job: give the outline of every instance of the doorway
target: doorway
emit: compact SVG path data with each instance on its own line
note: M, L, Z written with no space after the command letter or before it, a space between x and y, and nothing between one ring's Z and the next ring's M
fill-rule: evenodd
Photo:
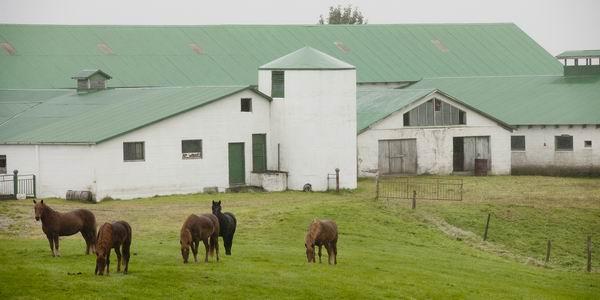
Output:
M229 182L230 186L236 186L245 185L245 170L244 147L244 143L228 143L228 153L229 175Z
M417 162L416 139L396 139L394 140L379 140L379 148L378 165L379 173L383 175L394 174L415 174L417 170Z

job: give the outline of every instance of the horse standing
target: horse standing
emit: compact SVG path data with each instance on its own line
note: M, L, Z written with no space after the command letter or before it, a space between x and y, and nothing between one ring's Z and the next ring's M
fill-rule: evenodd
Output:
M79 209L64 213L57 212L48 206L42 200L38 203L33 199L36 222L41 219L43 232L46 234L53 256L60 256L59 247L59 236L70 236L80 231L86 243L86 254L90 254L90 250L94 251L96 235L96 223L94 214L90 211L85 209Z
M237 221L235 217L232 213L228 212L222 213L221 201L216 202L212 200L212 211L214 215L218 218L220 227L220 231L219 235L223 237L224 244L226 255L231 255L231 251L232 243L234 235L236 229Z
M219 222L216 216L212 214L203 214L199 216L192 214L187 218L182 227L180 233L180 240L181 252L184 263L188 263L189 253L189 249L191 246L195 262L198 262L197 257L199 241L202 240L204 244L206 252L205 255L205 262L208 262L208 255L213 256L216 250L216 260L219 261L219 255L218 238L220 230Z
M103 275L105 267L106 269L106 274L109 275L110 255L111 249L114 249L117 256L118 263L117 266L117 272L120 272L122 257L123 257L124 274L127 274L128 270L128 265L130 257L130 248L132 237L132 231L130 225L124 221L119 221L111 223L104 223L100 228L98 232L96 248L96 256L97 254L95 274L98 275Z
M326 220L319 220L315 219L309 226L305 239L306 254L309 263L311 262L315 263L315 245L318 246L318 251L319 261L321 264L321 252L322 246L325 246L328 254L328 261L330 265L332 262L337 265L337 248L338 232L336 223L334 221Z

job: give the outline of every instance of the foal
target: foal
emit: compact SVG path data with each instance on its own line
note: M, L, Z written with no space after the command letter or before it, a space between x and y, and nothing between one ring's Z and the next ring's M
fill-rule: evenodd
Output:
M199 216L192 214L187 218L182 227L180 233L180 240L181 252L184 263L188 263L189 253L189 249L191 246L195 262L198 262L197 257L199 242L201 240L203 241L205 248L205 262L208 262L208 258L209 252L212 257L216 249L216 260L219 261L219 255L218 238L220 229L217 217L212 214L203 214Z
M123 273L127 275L128 269L128 265L130 257L130 249L132 234L130 225L124 221L119 221L111 223L104 223L99 230L97 239L96 252L97 256L95 274L98 275L103 275L105 267L106 269L106 274L109 275L110 256L110 252L114 247L118 262L117 267L117 272L119 272L121 267L121 250L123 253L123 263L124 269Z
M319 261L321 264L321 252L322 246L325 246L328 254L328 264L332 263L337 264L337 248L338 232L336 223L334 221L326 220L319 220L315 219L309 226L305 239L305 245L308 262L315 262L315 245L318 246L318 251Z
M94 252L96 237L96 223L94 214L90 211L85 209L79 209L64 213L57 212L45 204L43 200L39 202L33 199L36 222L41 219L43 232L46 234L53 256L60 256L59 249L59 236L70 236L80 231L86 242L86 254L90 254L90 250Z

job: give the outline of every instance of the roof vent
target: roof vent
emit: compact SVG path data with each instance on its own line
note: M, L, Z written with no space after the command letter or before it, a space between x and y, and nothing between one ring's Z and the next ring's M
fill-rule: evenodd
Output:
M564 76L577 75L595 75L600 74L600 50L579 50L577 51L566 51L556 56L557 59L562 60L564 67Z
M113 54L113 51L111 47L110 47L105 43L101 43L97 44L97 49L104 54L108 55Z
M204 53L203 48L198 45L194 43L192 43L188 45L191 47L191 48L195 53L200 55Z
M112 78L111 76L99 69L84 69L77 73L71 78L77 80L77 92L87 92L97 90L101 90L106 88L106 81Z
M449 50L443 43L443 42L437 39L433 40L431 40L431 43L435 45L440 51L446 53L444 52L449 52Z
M10 43L6 42L2 42L1 44L0 42L0 48L1 48L9 55L15 55L16 51L16 50Z

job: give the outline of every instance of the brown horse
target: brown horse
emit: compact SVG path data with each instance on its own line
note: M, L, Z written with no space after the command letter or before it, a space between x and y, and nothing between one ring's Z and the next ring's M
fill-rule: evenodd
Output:
M205 257L205 262L208 262L208 255L214 256L213 255L216 250L216 260L219 261L219 253L218 238L220 229L217 217L212 214L203 214L199 216L192 214L187 218L182 227L180 233L180 240L181 252L184 263L188 263L189 253L189 249L191 246L195 262L198 262L197 257L199 242L201 239L203 242L206 250Z
M39 203L33 200L35 213L35 220L39 222L40 218L42 222L42 229L48 239L53 256L60 256L59 249L59 236L70 236L80 231L86 242L86 254L90 254L90 250L94 251L96 235L96 223L94 214L90 211L85 209L79 209L64 213L57 212L48 206L41 200Z
M106 269L106 274L109 275L110 255L111 249L114 249L118 259L117 272L120 272L121 264L121 250L123 253L123 263L124 269L123 273L127 275L130 255L130 248L132 236L131 226L126 221L118 221L111 223L104 223L100 228L98 232L96 248L96 254L97 256L95 274L98 275L103 275L105 267Z
M318 246L318 251L319 261L321 264L321 252L322 246L325 246L328 254L328 261L330 265L332 262L337 265L337 248L338 232L336 223L334 221L326 220L319 220L315 219L309 226L305 239L305 245L308 262L315 262L315 245Z

